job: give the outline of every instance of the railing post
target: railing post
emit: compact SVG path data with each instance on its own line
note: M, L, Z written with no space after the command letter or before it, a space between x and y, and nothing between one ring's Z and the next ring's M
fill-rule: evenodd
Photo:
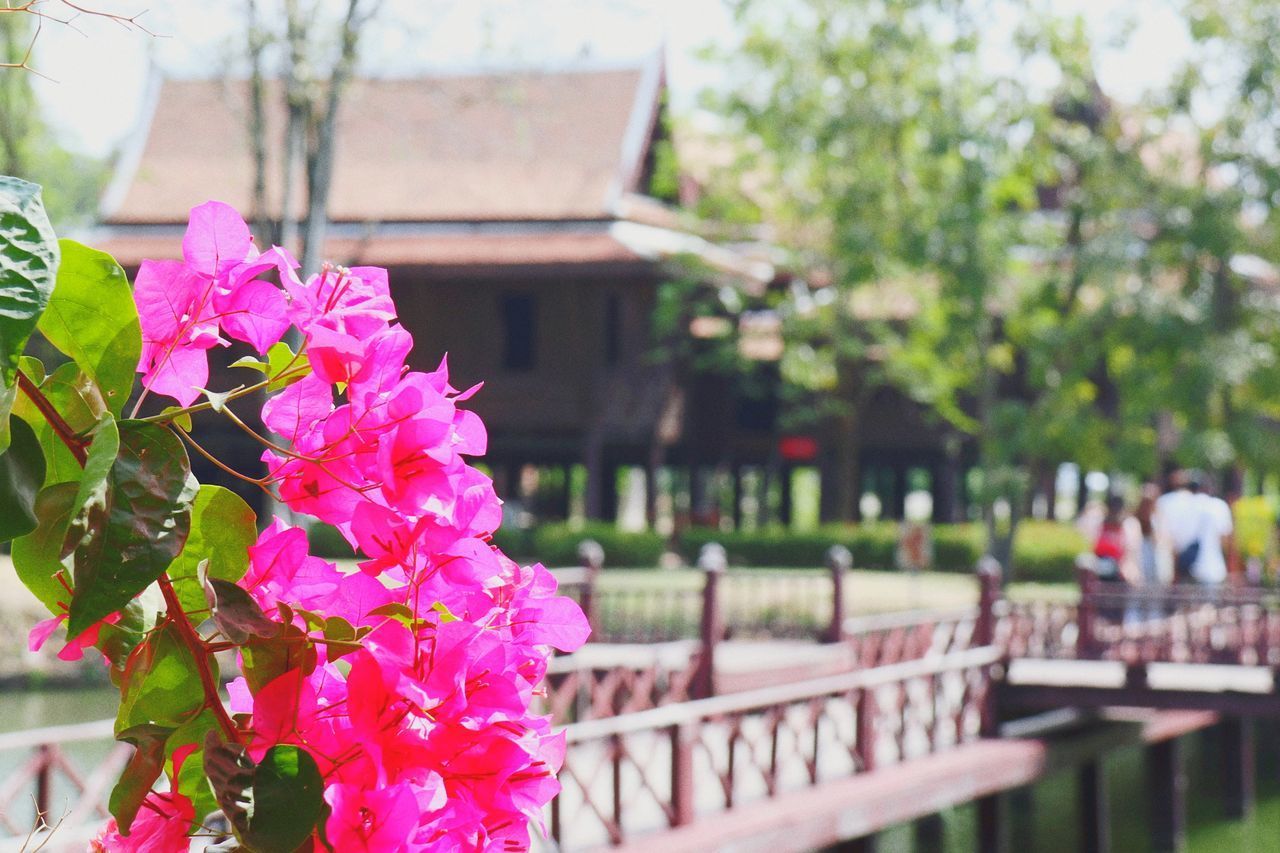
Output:
M39 758L39 767L36 778L35 802L38 814L43 818L47 818L50 813L52 798L52 776L55 747L51 744L42 744L37 747Z
M1149 814L1151 821L1150 836L1154 853L1179 853L1186 849L1186 824L1185 801L1186 776L1183 768L1180 741L1175 738L1155 743L1147 747L1145 759Z
M1001 597L1001 568L999 562L989 555L982 558L977 564L977 574L979 585L979 611L973 634L973 646L978 647L993 645L996 640L996 606Z
M695 814L693 755L693 741L688 724L678 724L670 727L669 732L671 755L672 826L682 826L693 822Z
M1077 612L1077 642L1076 655L1078 659L1085 660L1092 659L1096 653L1096 631L1097 603L1100 582L1096 572L1092 555L1081 555L1076 562L1076 573L1080 596Z
M852 566L852 555L849 549L843 545L835 544L826 551L826 561L832 584L832 600L831 621L822 638L825 642L834 643L842 641L844 637L844 624L846 613L844 591L845 576Z
M598 634L601 628L598 619L598 600L596 595L598 578L603 567L605 555L602 546L594 540L588 539L583 541L578 545L577 554L581 565L585 571L585 578L580 600L580 605L594 634ZM592 638L599 641L598 635Z
M719 582L727 567L727 556L724 547L714 542L703 545L698 560L698 566L704 574L698 667L693 680L693 698L705 698L715 694L715 652L723 630L718 597Z

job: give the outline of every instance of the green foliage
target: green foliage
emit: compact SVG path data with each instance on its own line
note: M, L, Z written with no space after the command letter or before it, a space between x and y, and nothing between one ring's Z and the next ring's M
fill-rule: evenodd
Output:
M44 459L35 432L19 419L11 425L11 442L8 448L0 454L0 542L6 542L34 531L38 525L38 518L35 512L36 497L45 479Z
M248 549L257 539L256 516L252 508L234 492L219 486L201 484L191 505L190 530L178 556L167 569L179 601L188 613L203 611L206 606L205 592L199 575L201 564L208 578L234 582L242 578L248 568Z
M686 558L692 562L705 542L716 542L724 546L733 564L760 567L814 568L825 566L827 550L834 545L846 546L853 555L855 568L892 571L896 566L896 552L899 533L897 524L881 522L856 525L828 525L816 531L795 532L782 529L729 533L702 528L690 528L681 535L680 547ZM1028 521L1019 526L1013 553L1013 579L1023 581L1070 581L1076 556L1087 548L1087 543L1072 527L1055 523ZM935 571L971 573L984 552L983 529L976 523L932 526Z
M204 706L204 696L192 654L183 641L175 624L167 623L157 628L131 654L125 667L121 689L121 702L115 725L117 735L131 732L141 726L158 726L172 730L196 716Z
M38 383L39 390L76 434L88 434L108 412L106 404L93 382L72 362L60 366ZM46 484L80 481L82 467L46 418L25 394L20 394L14 406L13 413L27 422L35 432L43 451L46 462Z
M103 484L92 491L79 519L73 525L75 590L70 604L69 633L75 636L102 618L124 607L132 598L156 580L181 551L190 528L192 502L198 485L189 477L189 464L179 439L164 428L138 421L122 421L119 425L119 451Z
M53 292L59 256L56 240L43 206L39 186L14 178L0 176L0 385L7 387L14 385L19 358ZM0 449L8 442L0 440Z
M61 240L61 258L55 287L38 327L49 342L72 359L97 387L111 412L118 417L130 395L141 350L140 324L128 282L123 271L111 256L69 240Z
M69 526L77 508L76 499L79 485L71 481L44 487L36 497L35 512L39 525L30 533L13 541L11 552L16 573L26 588L52 612L59 612L58 602L65 602L67 597L65 589L54 576L65 568L61 560L63 546Z
M627 567L655 566L665 549L665 540L661 535L650 531L638 532L619 531L614 524L593 522L582 526L561 523L544 525L527 530L505 527L495 533L494 540L497 545L514 558L538 561L549 567L579 566L578 547L587 538L598 542L604 550L606 566Z
M205 770L216 794L218 804L234 829L238 839L257 853L294 853L315 829L324 814L323 781L315 761L309 753L297 746L279 745L270 748L256 766L241 746L219 742L214 731L206 736L204 755Z

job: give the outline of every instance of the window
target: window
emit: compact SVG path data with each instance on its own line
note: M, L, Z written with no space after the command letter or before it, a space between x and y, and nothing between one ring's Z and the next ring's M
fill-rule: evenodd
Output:
M605 363L610 366L617 365L621 359L621 348L622 323L620 297L616 294L610 294L606 297L605 310L604 336Z
M536 298L531 294L508 294L503 297L501 305L504 334L503 366L509 370L530 370L534 368L536 359Z

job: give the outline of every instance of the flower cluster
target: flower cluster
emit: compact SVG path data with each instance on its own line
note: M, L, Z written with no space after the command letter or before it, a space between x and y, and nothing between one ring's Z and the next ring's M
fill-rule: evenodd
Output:
M552 648L571 651L587 639L587 623L573 601L556 595L556 581L542 566L519 567L488 541L501 520L500 503L488 478L464 460L486 452L486 430L476 415L459 407L476 389L461 393L450 385L447 366L421 373L406 366L413 339L397 321L384 269L330 267L304 281L283 249L258 254L238 213L212 201L193 210L180 262L145 261L135 289L143 331L142 381L148 390L190 405L208 382L207 350L233 337L264 353L294 326L302 343L284 369L292 382L266 400L261 420L283 442L265 438L266 483L289 508L336 526L363 558L347 571L309 554L306 531L275 518L250 550L250 569L239 584L281 629L267 644L297 641L312 654L271 680L240 677L231 684L231 710L243 723L245 744L254 761L276 744L296 744L317 760L330 813L322 829L329 846L340 851L510 851L528 849L528 827L556 791L563 743L529 707ZM172 849L140 846L173 836L165 821L138 821L127 841L138 849ZM190 814L181 794L167 794L150 812ZM260 278L273 269L280 287Z

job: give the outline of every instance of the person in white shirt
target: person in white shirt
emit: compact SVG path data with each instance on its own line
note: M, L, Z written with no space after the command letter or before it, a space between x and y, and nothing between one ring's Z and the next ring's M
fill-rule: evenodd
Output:
M1200 496L1191 490L1191 478L1185 470L1177 469L1169 475L1169 489L1156 500L1155 513L1158 538L1171 553L1174 582L1190 581L1194 576L1206 513Z
M1192 572L1196 581L1203 585L1214 586L1224 583L1227 579L1228 571L1225 553L1229 546L1229 539L1233 532L1233 522L1231 510L1226 501L1200 489L1198 483L1193 480L1190 485L1200 513L1199 550Z

